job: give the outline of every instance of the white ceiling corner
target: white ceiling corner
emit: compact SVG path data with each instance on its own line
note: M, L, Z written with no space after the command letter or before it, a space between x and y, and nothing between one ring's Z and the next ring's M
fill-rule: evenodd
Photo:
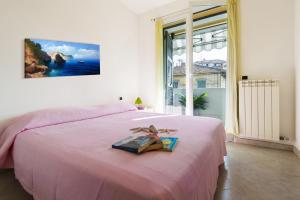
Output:
M121 2L125 5L131 10L137 14L141 14L158 7L165 5L174 1L177 1L175 0L121 0Z

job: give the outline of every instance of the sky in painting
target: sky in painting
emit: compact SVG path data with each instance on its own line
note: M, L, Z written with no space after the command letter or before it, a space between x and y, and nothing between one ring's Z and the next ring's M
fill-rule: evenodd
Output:
M44 40L40 40L32 39L33 42L38 43L42 46L42 50L46 51L49 55L50 54L54 52L58 52L62 53L66 55L72 55L74 59L99 59L100 53L99 54L100 49L100 45L90 44L78 43L68 42L58 41Z

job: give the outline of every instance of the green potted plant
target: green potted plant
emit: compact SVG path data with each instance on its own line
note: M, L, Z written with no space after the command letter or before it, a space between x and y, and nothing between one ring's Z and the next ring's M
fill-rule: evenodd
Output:
M206 92L198 96L194 96L193 98L193 102L194 110L200 109L201 110L206 110L207 108L208 101L207 100L208 93ZM179 99L179 104L180 102L181 106L186 106L186 96L181 96Z

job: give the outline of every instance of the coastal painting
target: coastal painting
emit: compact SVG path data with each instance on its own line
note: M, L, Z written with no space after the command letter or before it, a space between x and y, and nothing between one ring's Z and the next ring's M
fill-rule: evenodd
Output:
M92 44L79 43L58 41L44 40L34 39L25 39L25 78L57 77L66 76L98 75L100 74L100 45Z

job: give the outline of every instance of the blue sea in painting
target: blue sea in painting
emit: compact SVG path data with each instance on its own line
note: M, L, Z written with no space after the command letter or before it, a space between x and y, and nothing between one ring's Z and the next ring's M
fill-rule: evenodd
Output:
M70 76L93 75L99 75L101 62L100 61L100 45L92 44L79 43L59 41L44 40L30 39L25 39L25 77L28 78L53 77L62 76Z
M50 67L49 71L45 74L49 77L64 76L71 76L90 75L95 75L100 74L100 60L78 60L72 59L67 61L66 62L66 63L61 66L59 66L52 61L48 66Z

